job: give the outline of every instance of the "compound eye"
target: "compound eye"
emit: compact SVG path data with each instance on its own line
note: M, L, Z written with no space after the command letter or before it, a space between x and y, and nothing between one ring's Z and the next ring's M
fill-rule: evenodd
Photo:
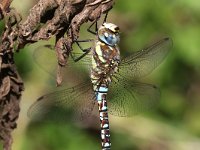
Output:
M104 35L107 39L109 35L107 32L106 33L105 31Z
M114 45L115 44L115 40L112 34L111 35L107 34L105 34L105 38L106 42L110 45Z
M119 36L117 36L112 34L107 37L109 38L106 38L107 42L111 45L114 45L118 43L119 41Z
M98 35L100 40L111 46L113 46L119 42L119 35L113 34L115 33L104 32Z

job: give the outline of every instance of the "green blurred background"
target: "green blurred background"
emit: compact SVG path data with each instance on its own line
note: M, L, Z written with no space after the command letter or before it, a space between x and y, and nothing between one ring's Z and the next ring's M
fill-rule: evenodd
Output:
M160 86L162 92L161 99L157 109L147 113L136 116L132 118L121 118L110 115L111 141L113 150L196 150L200 149L200 60L200 4L198 0L142 0L138 1L128 0L125 1L117 0L115 5L108 17L108 21L119 25L121 32L121 41L120 45L121 53L125 56L150 44L164 37L168 36L173 39L173 48L165 61L150 75L143 80L146 82L156 84ZM16 60L20 73L23 78L25 85L25 90L21 102L21 111L17 129L13 133L14 141L13 146L13 150L85 150L100 150L100 136L98 128L79 128L75 126L70 122L60 123L43 124L31 123L26 114L29 106L40 96L51 91L55 88L55 80L35 64L32 56L34 50L37 46L48 42L39 42L28 46L18 54L16 54ZM14 0L13 5L25 18L28 14L29 10L37 1ZM67 77L69 85L73 85L80 81L74 72L69 72ZM90 24L86 24L82 29L81 35L81 39L92 36L86 32L86 28Z

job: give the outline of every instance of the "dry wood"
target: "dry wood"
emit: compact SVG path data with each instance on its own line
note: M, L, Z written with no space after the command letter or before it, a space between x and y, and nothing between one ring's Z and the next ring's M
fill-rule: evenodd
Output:
M17 52L27 44L33 43L39 40L47 40L55 35L56 39L55 47L57 53L58 63L57 84L60 84L62 81L61 72L60 74L61 68L65 66L70 52L72 51L72 44L78 39L80 26L84 23L90 21L95 21L99 19L103 13L107 13L113 6L114 0L40 0L30 11L30 13L27 17L24 22L21 22L21 17L16 10L10 7L12 0L1 0L0 5L0 20L5 19L5 28L0 41L0 138L3 142L3 146L4 150L11 150L12 140L11 133L17 126L16 122L18 118L20 110L20 100L24 87L23 82L18 73L15 64L13 54ZM14 44L16 48L14 51Z

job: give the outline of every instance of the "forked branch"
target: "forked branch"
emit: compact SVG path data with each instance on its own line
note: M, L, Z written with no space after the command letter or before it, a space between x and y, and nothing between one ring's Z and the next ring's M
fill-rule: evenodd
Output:
M0 138L3 142L4 150L10 150L12 142L11 132L15 129L17 125L16 122L18 118L20 110L19 104L20 102L21 94L24 89L23 83L19 75L15 65L14 57L14 52L17 52L27 44L33 43L39 40L47 40L55 35L56 39L55 47L57 53L59 68L65 66L67 59L69 55L72 50L72 44L78 39L80 26L84 23L90 21L94 21L99 19L103 13L107 13L113 6L114 0L40 0L30 11L30 13L27 17L24 22L21 22L21 17L14 8L10 8L11 0L0 0L0 20L5 19L5 28L0 40ZM58 70L57 84L61 84L61 77Z

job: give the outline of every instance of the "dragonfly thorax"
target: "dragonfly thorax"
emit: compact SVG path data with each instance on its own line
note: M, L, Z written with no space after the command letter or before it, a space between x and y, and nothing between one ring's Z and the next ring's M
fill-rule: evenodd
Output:
M98 33L98 39L95 44L95 48L93 50L92 58L92 62L91 79L94 86L94 90L98 87L103 86L101 85L108 87L112 80L112 76L116 73L118 72L118 66L120 62L120 53L117 43L118 45L119 39L119 27L111 23L105 23L99 28Z
M111 45L109 46L113 46L119 43L120 39L119 32L119 27L117 25L110 23L103 23L98 30L98 39L106 44Z

